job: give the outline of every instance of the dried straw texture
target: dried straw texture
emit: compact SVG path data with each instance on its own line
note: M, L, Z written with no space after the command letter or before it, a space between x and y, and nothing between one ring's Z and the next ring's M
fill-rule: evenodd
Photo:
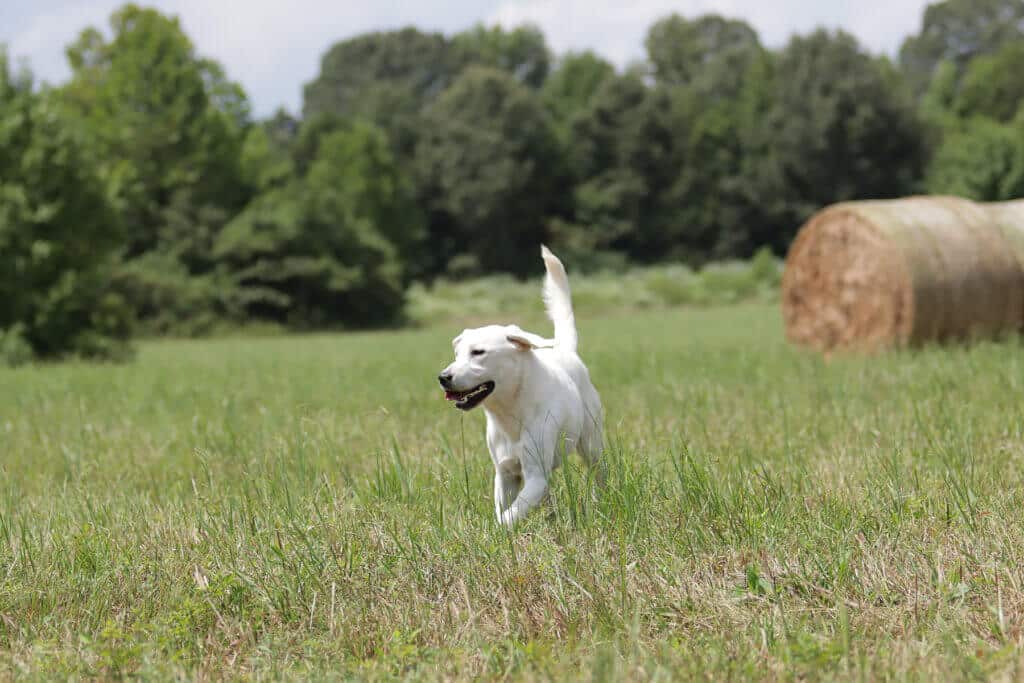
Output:
M959 339L990 336L1019 329L1024 321L1024 202L990 206L953 197L914 197L897 200L849 202L829 206L814 216L802 227L788 255L782 285L782 311L789 341L825 353L836 351L869 351Z
M979 204L989 215L991 220L995 222L1009 243L1012 250L1017 258L1023 272L1024 270L1024 200L1009 201Z

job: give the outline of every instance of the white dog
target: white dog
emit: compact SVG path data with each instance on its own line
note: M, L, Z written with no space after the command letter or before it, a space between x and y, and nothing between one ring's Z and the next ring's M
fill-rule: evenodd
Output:
M495 468L494 491L496 517L508 527L523 519L531 509L547 499L549 474L561 464L562 456L577 451L589 466L599 465L596 471L599 482L604 482L600 457L602 449L602 413L600 399L577 352L577 335L567 275L560 260L543 245L540 250L547 270L542 290L547 312L554 325L554 340L546 339L513 325L495 325L465 330L453 340L455 359L438 377L446 398L465 412L482 404L487 417L487 442Z

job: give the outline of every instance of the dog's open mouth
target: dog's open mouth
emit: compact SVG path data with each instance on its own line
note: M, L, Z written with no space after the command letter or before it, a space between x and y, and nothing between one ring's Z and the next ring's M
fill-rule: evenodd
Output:
M446 400L454 402L456 408L467 411L479 405L485 398L491 394L495 387L495 382L491 381L487 381L467 391L463 392L448 390L445 393Z

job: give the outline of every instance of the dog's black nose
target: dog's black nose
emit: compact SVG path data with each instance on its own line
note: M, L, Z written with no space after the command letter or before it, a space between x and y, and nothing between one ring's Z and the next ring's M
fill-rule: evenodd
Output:
M453 375L450 373L443 373L438 376L439 382L443 388L449 388Z

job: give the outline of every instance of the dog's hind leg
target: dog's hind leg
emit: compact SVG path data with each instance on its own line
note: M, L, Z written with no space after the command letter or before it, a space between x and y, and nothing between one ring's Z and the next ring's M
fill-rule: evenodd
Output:
M603 457L603 441L601 419L589 417L585 419L585 424L577 447L577 451L592 473L594 480L598 486L604 488L607 476L607 464Z

